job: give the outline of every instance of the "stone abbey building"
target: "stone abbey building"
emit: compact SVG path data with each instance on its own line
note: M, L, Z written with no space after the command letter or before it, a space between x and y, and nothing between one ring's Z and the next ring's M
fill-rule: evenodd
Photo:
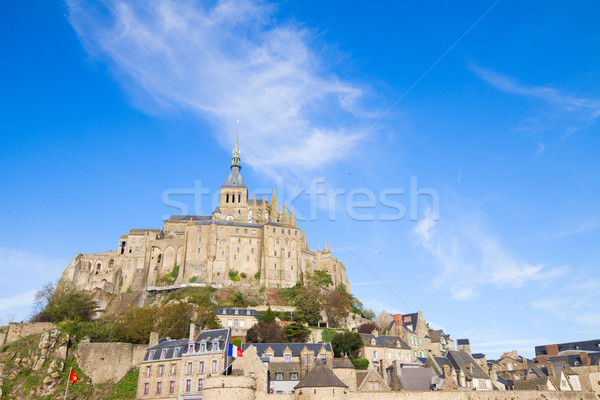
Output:
M220 204L211 215L172 215L161 229L133 229L119 239L117 251L108 251L104 253L77 254L63 273L61 283L72 282L80 289L91 291L99 289L109 294L115 294L131 291L136 292L165 283L164 276L178 269L175 285L193 282L226 286L231 285L275 287L291 287L317 270L328 271L335 285L343 284L350 290L344 264L332 255L328 245L322 250L310 250L305 235L297 226L293 213L286 205L281 210L274 190L270 202L265 199L248 199L248 190L242 178L237 134L229 175L220 189ZM236 271L240 281L230 279L230 271Z

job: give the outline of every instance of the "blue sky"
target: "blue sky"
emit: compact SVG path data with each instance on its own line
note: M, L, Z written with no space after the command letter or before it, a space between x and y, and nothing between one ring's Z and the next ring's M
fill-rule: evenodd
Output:
M2 145L0 149L3 225L0 235L0 322L27 318L33 294L44 282L57 279L75 254L116 249L118 237L132 228L160 228L163 216L179 212L167 203L174 200L185 204L190 213L211 213L211 198L227 176L235 122L239 118L244 181L259 197L277 187L279 199L290 201L314 249L328 241L335 255L345 263L354 294L373 310L405 313L422 309L426 319L455 337L470 337L474 350L494 356L513 349L532 357L534 345L597 338L600 325L600 184L600 29L595 18L600 11L598 2L518 2L506 0L495 2L331 2L291 1L274 3L253 1L108 3L70 1L62 2L27 1L3 4L0 15ZM186 195L199 185L211 192L203 197ZM315 183L325 194L312 198L307 194ZM411 200L418 190L436 193L437 202L425 194ZM448 49L452 49L422 80L418 80ZM352 208L356 201L373 202L374 207Z

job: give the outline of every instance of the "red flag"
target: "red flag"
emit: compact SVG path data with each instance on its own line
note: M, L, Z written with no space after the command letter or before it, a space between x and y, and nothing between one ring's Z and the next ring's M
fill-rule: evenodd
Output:
M74 384L78 381L78 377L72 367L70 373L69 377L69 381L73 384Z

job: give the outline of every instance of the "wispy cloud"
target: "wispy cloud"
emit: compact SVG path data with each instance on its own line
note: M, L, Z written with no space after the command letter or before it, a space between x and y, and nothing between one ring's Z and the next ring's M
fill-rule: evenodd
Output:
M329 66L332 60L326 59L314 43L314 32L295 23L278 21L273 18L273 6L259 1L219 0L210 7L187 1L129 3L117 0L108 2L118 19L102 5L81 0L67 0L69 21L91 55L107 59L115 68L115 76L131 95L137 105L149 112L161 112L172 109L185 109L214 124L220 144L228 149L232 147L233 133L221 124L215 115L232 126L239 118L242 140L250 146L241 145L245 161L259 168L272 169L288 166L292 168L311 169L333 161L346 151L357 138L357 134L371 115L359 102L366 89L339 78Z
M575 95L567 92L566 90L557 88L550 85L538 86L524 84L509 76L475 65L470 65L471 70L480 78L492 86L504 92L538 99L549 105L551 109L544 113L543 117L537 116L527 117L515 127L513 131L523 131L529 134L536 134L552 130L558 130L562 132L560 139L564 139L596 121L600 114L600 99L598 98ZM538 156L543 151L543 147L538 147Z
M600 281L596 280L582 280L581 275L565 283L558 289L554 292L552 297L546 297L533 300L529 303L533 309L543 311L558 317L563 320L570 321L586 326L594 328L600 327L600 313L597 306L600 295Z
M559 238L576 235L587 232L597 230L600 226L600 218L596 217L597 216L593 216L589 218L559 232L554 235L553 238Z
M541 263L533 264L521 261L502 246L499 241L486 231L481 225L479 217L475 215L461 217L454 222L448 218L436 222L433 218L430 210L415 227L412 232L417 244L421 246L432 255L442 269L440 274L436 281L437 286L448 290L454 299L465 300L478 296L483 285L492 285L497 288L520 288L534 281L546 280L551 279L565 272L566 267L554 268L550 269Z
M0 310L4 310L33 305L33 303L36 291L33 290L10 297L0 299Z
M535 97L551 104L557 105L568 111L587 110L592 118L596 118L600 116L600 100L596 99L576 96L565 92L550 86L534 86L522 84L510 77L478 66L471 66L471 69L483 80L500 90L511 93Z

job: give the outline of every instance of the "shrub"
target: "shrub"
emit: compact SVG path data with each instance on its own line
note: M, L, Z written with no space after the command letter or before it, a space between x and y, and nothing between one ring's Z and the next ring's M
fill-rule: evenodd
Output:
M247 278L247 274L245 272L241 272L243 273L240 273L240 277L243 279L246 279Z
M177 263L171 272L162 277L157 281L157 285L161 286L166 285L171 285L175 283L177 277L178 277L180 267Z
M236 282L240 280L240 278L238 272L239 271L234 270L230 270L228 271L229 279L232 281Z
M369 363L368 359L364 358L355 358L357 359L352 359L350 360L357 370L367 370L368 368Z
M239 347L237 348L241 348L241 339L239 337L235 337L232 339L232 343L233 345Z
M201 277L196 275L196 276L191 277L188 282L191 283L202 283L202 279Z
M335 357L341 357L342 353L347 355L351 358L356 358L360 349L364 346L362 339L358 333L354 332L343 332L335 335L331 342Z
M333 286L333 281L330 274L328 272L321 270L315 270L312 276L312 282L317 285L322 287Z
M260 271L258 271L254 274L254 278L257 280L261 279L260 278Z
M238 291L234 291L236 292L233 292L233 297L232 304L236 307L247 307L248 303L247 302L244 298L242 293Z
M50 317L54 323L67 320L74 321L90 321L94 314L97 304L91 297L89 292L77 290L73 284L62 285L53 290L51 294L47 292L47 286L36 294L36 302L40 303L45 301L49 298L47 305L43 309L43 313ZM40 317L39 312L37 317Z
M306 343L310 334L310 330L304 326L297 323L292 324L288 325L283 329L289 341L293 343Z
M335 330L326 328L322 332L322 341L326 343L327 342L331 342L337 333Z

